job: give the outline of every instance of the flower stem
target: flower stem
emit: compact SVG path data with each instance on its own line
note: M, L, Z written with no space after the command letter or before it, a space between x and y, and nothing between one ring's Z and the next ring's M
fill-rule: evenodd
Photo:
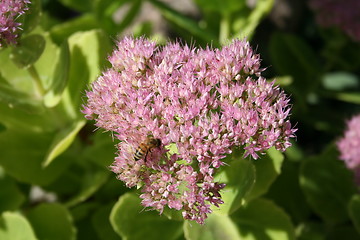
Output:
M37 71L33 65L28 68L28 71L32 77L33 81L34 79L35 86L38 92L42 96L44 96L46 91L45 90L43 86L40 78Z
M228 38L230 34L230 15L225 13L224 13L220 22L220 28L219 39L221 44L224 44L225 42Z

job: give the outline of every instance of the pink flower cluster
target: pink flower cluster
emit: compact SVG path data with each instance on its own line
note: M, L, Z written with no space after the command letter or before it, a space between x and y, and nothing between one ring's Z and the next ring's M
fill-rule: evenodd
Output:
M360 41L360 1L358 0L309 0L310 7L316 12L316 20L319 25L325 27L337 27L341 29L349 36L356 41Z
M113 132L120 141L118 145L118 155L110 169L129 187L142 187L142 204L162 212L166 206L173 209L182 210L184 218L203 223L211 209L211 205L218 206L223 203L219 192L226 185L214 181L214 175L217 169L225 163L221 160L236 147L242 147L245 152L244 157L250 155L255 159L266 150L273 146L277 149L283 151L291 145L289 139L293 137L296 130L292 128L288 118L290 110L289 99L277 86L261 77L260 58L255 54L246 40L233 40L231 44L220 49L197 49L175 43L170 43L163 47L157 47L155 42L144 39L125 38L117 43L117 48L108 59L113 66L104 72L91 86L91 90L87 92L87 103L82 110L87 119L95 119L96 126ZM135 161L134 156L136 151L149 136L161 140L161 146L149 150L142 160Z
M0 3L0 48L4 45L11 44L15 44L17 36L17 30L21 27L21 23L15 21L21 15L27 10L28 10L27 5L31 2L28 0L1 0Z
M350 121L347 122L347 128L344 134L344 137L337 142L337 146L340 152L340 157L345 163L348 168L355 171L356 177L360 184L360 115L358 115L353 117Z

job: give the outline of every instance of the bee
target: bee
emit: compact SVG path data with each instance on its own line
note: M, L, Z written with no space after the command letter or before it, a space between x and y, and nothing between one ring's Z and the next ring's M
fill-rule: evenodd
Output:
M156 138L151 137L147 137L147 138L144 142L140 143L138 147L135 152L134 156L134 160L137 161L143 158L144 156L144 161L146 161L146 157L149 151L150 151L155 148L160 147L161 143L161 140Z

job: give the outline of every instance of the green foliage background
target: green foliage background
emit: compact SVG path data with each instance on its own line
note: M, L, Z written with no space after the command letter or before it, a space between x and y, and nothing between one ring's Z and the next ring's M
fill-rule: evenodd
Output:
M0 240L35 239L98 239L102 240L135 239L234 239L259 240L308 239L326 240L335 239L360 239L360 196L352 174L338 158L335 142L341 136L345 126L345 120L360 112L359 76L360 72L360 44L352 41L338 29L323 29L316 25L313 14L304 3L293 9L298 12L288 18L285 25L276 24L276 11L280 6L274 4L274 0L258 0L251 8L245 0L194 0L195 13L179 10L171 4L158 0L33 0L27 15L21 18L23 31L18 45L0 49ZM215 178L228 184L222 194L225 202L221 208L214 208L204 226L183 220L178 212L166 211L162 214L144 209L140 204L139 191L125 188L108 169L115 156L115 143L110 134L94 129L93 122L87 122L80 111L86 89L108 65L107 58L117 38L127 34L152 38L163 44L168 40L178 39L191 45L219 47L233 38L247 38L262 56L265 77L276 80L291 97L293 108L291 119L298 129L297 139L284 155L271 148L260 160L242 159L242 153L236 151L226 159L228 166L222 167ZM161 17L161 21L140 20L144 10ZM159 23L165 25L161 32L157 31Z

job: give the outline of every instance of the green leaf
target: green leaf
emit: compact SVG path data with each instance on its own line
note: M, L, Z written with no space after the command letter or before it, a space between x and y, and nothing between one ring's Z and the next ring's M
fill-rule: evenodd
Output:
M310 240L308 239L315 240L324 240L326 239L325 235L326 235L325 227L322 223L318 222L305 222L300 225L299 226L297 230L297 239L300 240Z
M73 225L72 218L70 214L66 208L62 205L57 203L44 203L31 210L27 213L27 217L34 229L36 234L40 239L65 240L69 240L76 239L76 230Z
M35 184L40 186L49 184L54 180L67 168L70 163L74 160L72 156L63 154L58 157L58 161L55 161L45 169L42 164L45 157L45 154L53 137L53 133L32 132L19 129L8 129L5 131L0 133L0 145L2 150L0 157L0 164L6 171L10 175L20 181Z
M282 168L282 172L272 185L266 197L274 200L276 204L282 207L285 211L289 213L295 223L302 222L307 219L311 213L309 206L307 205L305 197L300 187L299 180L299 164L288 160L284 162Z
M163 216L159 216L159 213L155 211L143 211L145 207L141 206L139 197L133 193L126 193L120 197L118 201L113 208L110 217L111 224L114 229L122 238L131 240L144 239L152 240L165 239L169 240L174 239L178 239L182 232L182 222L169 220ZM161 231L159 231L159 226L161 226Z
M83 102L82 97L85 93L85 89L90 83L96 79L101 72L107 55L110 48L110 43L108 37L102 32L98 30L91 30L93 31L79 32L73 35L69 38L70 54L70 70L68 86L63 95L63 101L68 115L73 117L75 120L80 114L80 106Z
M65 128L60 131L55 135L48 152L46 155L45 160L43 164L44 167L47 167L51 162L68 148L71 144L82 127L85 125L86 121L82 120L83 121L78 121L72 123L69 127Z
M326 240L337 240L341 239L350 240L360 240L360 236L353 226L346 225L344 226L341 225L337 226L330 228L329 232L327 233Z
M256 240L260 239L277 240L290 240L295 239L295 233L294 228L289 217L285 212L270 201L265 199L257 199L250 202L245 206L239 209L238 211L231 215L232 220L237 226L242 240Z
M221 205L219 210L217 207L213 207L213 211L219 214L225 215L229 215L233 212L237 210L243 203L243 199L253 186L255 182L255 169L253 165L249 160L245 159L232 160L229 164L229 166L224 166L224 170L217 174L214 181L219 182L226 183L226 187L222 191L221 193L224 204Z
M88 172L84 175L82 175L82 185L80 191L69 200L66 204L66 206L70 207L84 201L95 193L106 181L109 175L108 171L107 171L103 169L99 169L93 173L92 172Z
M76 33L77 32L88 31L94 29L99 28L99 22L95 19L93 14L84 14L77 17L61 23L57 24L51 28L50 33L51 37L55 43L59 45L63 42L67 40L67 38Z
M31 226L27 220L22 216L20 214L8 212L5 212L1 215L0 220L0 239L5 240L37 240L37 239Z
M347 89L353 89L359 86L359 78L355 75L351 73L347 72L331 72L333 73L328 73L324 75L322 80L324 88L331 90L339 91Z
M50 34L47 32L43 33L43 35L44 40L45 38L46 43L44 51L40 58L36 62L34 66L34 69L33 78L39 78L43 88L47 90L51 87L53 87L54 81L58 76L54 76L54 74L58 74L59 73L54 70L58 67L56 63L60 60L59 59L63 53L60 49L60 47L53 42L50 37Z
M32 31L40 22L42 13L41 12L41 0L31 0L31 4L28 4L29 10L26 11L26 14L23 15L24 19L24 21L23 25L21 25L22 30L23 28L23 33L28 33Z
M125 8L125 10L129 9L132 2L131 0L119 0L115 1L111 0L96 0L94 3L94 14L99 25L104 29L111 35L114 35L118 34L118 28L117 24L114 20L114 15L118 15L115 13L120 10L118 9L124 10Z
M77 239L95 240L99 240L99 238L96 231L92 226L92 216L94 212L99 207L100 203L92 201L93 202L86 202L82 204L78 205L73 208L72 209L72 215L73 215L76 222L77 234Z
M248 39L249 38L254 34L255 30L260 23L262 19L266 17L270 12L272 9L274 4L274 0L257 0L256 3L255 7L250 11L249 12L248 16L244 16L244 14L238 14L234 17L238 18L234 21L233 28L233 30L235 34L233 38L244 38L245 35Z
M24 202L25 198L24 194L20 191L14 180L4 174L2 169L0 167L0 190L1 188L0 195L0 213L6 211L14 211L18 209L22 204Z
M10 47L0 51L0 81L2 86L9 86L10 88L23 93L31 98L33 97L35 89L30 75L28 71L24 69L20 69L13 61L9 61L9 56L11 53ZM30 105L31 103L27 104Z
M62 4L77 11L83 12L87 12L92 10L93 5L93 1L91 0L75 0L77 1L71 0L59 0Z
M136 17L137 17L142 5L143 0L133 0L128 3L132 5L129 8L129 9L125 15L122 20L117 26L115 29L118 31L116 32L121 32L132 23L135 18Z
M150 0L150 1L154 6L158 8L164 17L169 21L179 26L189 32L195 36L208 42L212 42L214 45L218 45L217 39L218 39L216 36L211 33L200 28L198 24L193 20L187 17L173 9L164 3L157 0Z
M356 104L360 104L360 94L357 92L352 93L350 92L342 92L340 93L335 94L335 95L336 98L342 101Z
M196 3L200 6L202 10L209 11L219 12L223 14L230 14L239 10L243 8L247 8L246 3L246 1L242 0L214 0L210 1L204 0L195 0Z
M308 202L313 209L326 223L333 224L342 223L348 220L347 205L352 195L357 191L353 181L353 177L350 171L345 167L344 162L337 160L338 153L335 147L332 146L320 155L309 158L303 160L300 175L300 185Z
M272 63L280 75L291 75L294 79L294 87L301 96L313 90L319 84L320 76L322 71L321 66L318 61L317 57L311 48L305 41L294 35L279 33L274 33L271 38L269 46L270 55Z
M284 159L283 154L277 150L273 147L267 151L267 154L263 156L259 159L253 161L255 167L256 177L255 184L253 188L249 194L246 198L249 200L256 198L266 193L281 171L281 167Z
M242 240L236 225L228 216L217 215L216 213L211 213L203 226L196 223L188 221L185 221L184 226L184 235L187 240L212 240L225 239L238 240Z
M44 105L49 108L53 107L58 104L61 99L63 91L67 85L69 70L70 62L69 64L70 56L69 48L67 42L65 40L59 50L59 54L57 60L54 65L55 65L55 67L53 77L50 81L49 85L49 89L44 97Z
M29 113L40 113L44 111L41 101L33 97L26 93L17 90L12 86L6 82L0 82L0 101L5 103L12 107L20 109Z
M19 46L13 48L10 57L15 63L19 68L26 68L35 63L40 57L44 51L45 47L45 40L42 35L37 34L33 34L20 39Z
M96 131L96 132L89 136L88 142L89 142L84 149L84 153L83 154L84 158L89 160L101 167L108 166L113 162L116 155L115 154L115 150L116 152L115 146L116 142L114 142L109 132ZM92 128L86 128L90 125L86 125L84 129L88 133L92 132Z
M353 195L349 203L348 207L349 215L355 227L359 234L360 232L360 195L358 194L354 195Z
M96 210L91 219L93 228L95 229L99 240L120 240L120 238L115 232L111 226L110 224L109 217L111 210L114 204L112 203L104 206L102 206L98 209Z

